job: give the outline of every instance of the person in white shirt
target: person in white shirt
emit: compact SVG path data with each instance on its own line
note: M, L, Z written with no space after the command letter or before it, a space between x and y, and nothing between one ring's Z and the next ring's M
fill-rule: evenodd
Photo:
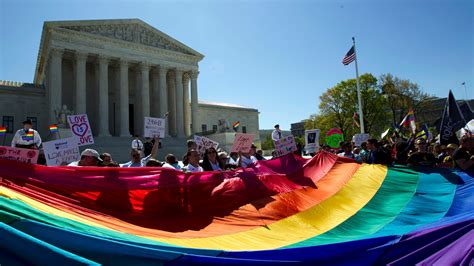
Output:
M130 161L126 163L120 164L120 167L144 167L151 158L156 158L156 156L158 152L159 143L159 141L160 143L159 136L154 138L154 144L151 153L147 156L143 158L142 154L139 150L135 149L132 149L130 155L131 153L131 161Z
M247 168L249 165L254 163L258 161L256 157L252 155L252 150L253 152L256 148L256 147L253 143L250 150L250 153L241 153L239 157L238 165L243 168Z
M273 141L277 141L281 139L282 138L282 134L278 124L274 126L275 130L272 133L272 139Z
M196 150L192 149L186 154L186 156L188 159L188 164L184 167L181 169L185 172L202 172L204 171L202 167L199 164L200 156L198 152Z
M99 155L99 154L96 150L92 149L85 149L81 154L81 159L78 161L71 162L68 166L98 166L98 163L102 161L102 160Z
M181 170L181 165L180 167L179 163L176 158L173 154L168 154L165 158L165 162L162 166L162 167L167 168L172 168L177 170Z
M39 134L36 130L32 129L32 121L28 119L28 120L24 121L23 124L23 129L18 130L15 134L12 140L11 147L21 148L32 149L38 149L42 142L41 138Z

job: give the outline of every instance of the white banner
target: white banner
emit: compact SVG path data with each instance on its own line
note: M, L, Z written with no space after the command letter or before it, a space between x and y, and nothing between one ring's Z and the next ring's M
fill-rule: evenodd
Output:
M94 144L94 140L87 115L86 114L82 114L80 115L75 115L67 116L68 122L70 126L72 133L73 137L75 138L78 145L79 146L89 145Z
M149 138L159 137L164 138L165 134L165 119L162 118L146 117L144 119L144 137Z
M360 147L363 142L367 142L370 136L369 135L369 134L364 133L366 134L356 134L354 135L352 141L356 144L354 145Z
M294 138L293 135L289 135L289 136L283 138L279 140L274 142L275 146L275 148L276 156L279 157L297 150L296 143Z
M316 153L319 149L319 140L320 130L318 129L313 129L311 130L305 130L305 149L306 153Z
M5 159L18 161L26 163L35 164L37 163L38 155L39 157L39 152L38 150L19 148L15 148L7 146L0 146L0 158Z
M66 165L74 161L80 160L80 154L78 146L74 137L62 139L47 142L43 142L43 146L47 164L49 166L57 166Z
M194 141L196 142L198 151L199 152L201 156L203 156L208 148L214 148L217 152L217 148L219 144L219 143L212 140L206 137L202 136L194 135Z

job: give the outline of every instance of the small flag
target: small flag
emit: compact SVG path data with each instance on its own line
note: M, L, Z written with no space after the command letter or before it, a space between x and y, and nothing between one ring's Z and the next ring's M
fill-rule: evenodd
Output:
M359 121L359 116L357 112L354 112L353 119L353 125L358 127L359 129L360 127L360 125L358 121Z
M381 139L384 139L388 134L390 130L390 129L389 127L386 131L381 134Z
M427 124L423 125L421 129L416 133L415 137L416 139L421 138L426 140L430 139L430 134L426 125Z
M345 65L347 65L354 61L356 57L355 50L354 46L351 47L351 48L346 54L343 59L342 63Z
M233 124L234 131L236 129L240 126L240 121L237 121L237 122Z
M6 127L0 127L0 136L2 136L6 135L7 129Z
M33 140L33 131L29 131L25 136L26 140Z
M49 126L50 133L53 133L58 132L58 128L57 125L53 124L54 125Z
M409 110L409 111L405 117L400 124L400 127L409 127L410 125L413 134L417 133L416 132L416 129L415 118L413 110Z

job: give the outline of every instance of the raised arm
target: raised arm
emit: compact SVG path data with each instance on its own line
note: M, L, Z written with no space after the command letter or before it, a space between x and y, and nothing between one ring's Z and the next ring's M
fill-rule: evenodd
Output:
M160 140L159 136L155 137L154 138L154 144L151 151L151 158L157 159L156 158L158 152Z

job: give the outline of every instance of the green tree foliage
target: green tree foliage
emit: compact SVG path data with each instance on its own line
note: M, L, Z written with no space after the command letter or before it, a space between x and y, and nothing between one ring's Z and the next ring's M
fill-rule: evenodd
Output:
M351 79L342 81L335 86L329 89L320 96L319 114L311 117L305 125L321 129L322 136L331 128L335 127L341 129L346 139L350 139L352 135L360 132L360 130L353 122L353 114L358 110L357 99L357 88L355 79ZM384 119L385 113L384 109L385 99L380 88L377 84L377 79L371 74L362 74L359 78L364 116L365 132L369 133L373 136L380 134L383 130L387 123Z
M388 107L391 113L391 118L392 124L399 124L410 109L413 109L415 116L420 109L430 108L430 100L432 96L422 91L416 83L413 83L409 80L401 79L390 74L383 74L380 78L380 86Z
M272 138L271 140L271 135L267 135L265 139L262 141L261 146L262 150L273 150L274 148L274 144Z

